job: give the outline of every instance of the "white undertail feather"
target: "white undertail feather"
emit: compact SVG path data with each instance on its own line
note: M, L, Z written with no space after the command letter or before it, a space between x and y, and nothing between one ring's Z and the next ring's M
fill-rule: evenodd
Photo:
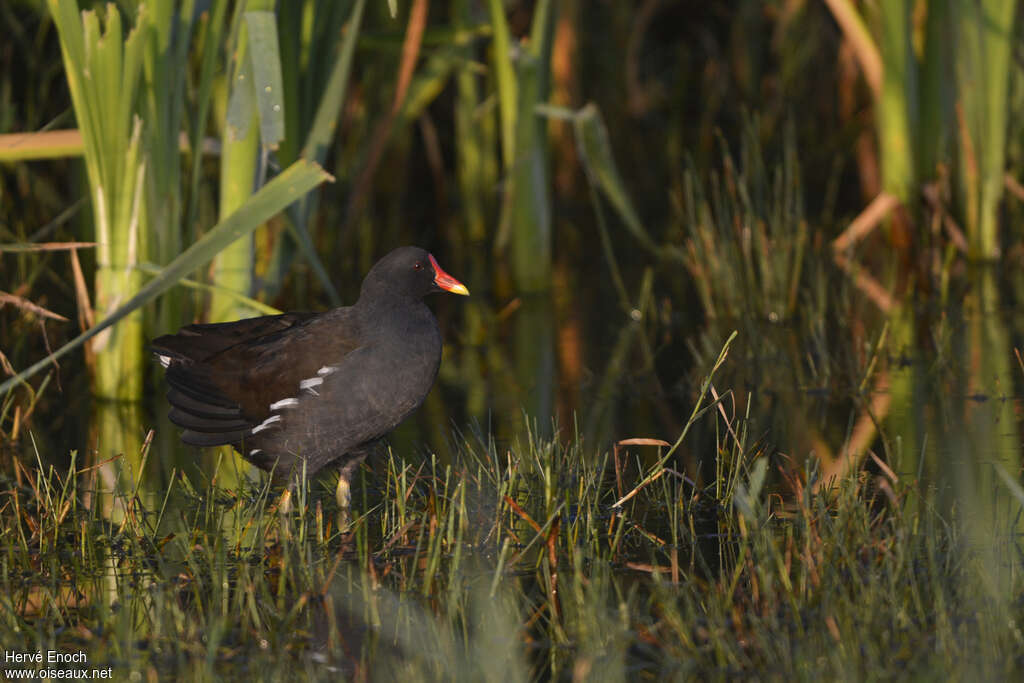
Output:
M287 399L282 399L271 404L270 403L269 410L274 411L288 407L293 407L297 406L299 402L297 398L285 398Z
M318 392L313 387L321 385L323 382L323 377L313 377L300 381L300 390L307 390L311 393L318 396Z
M282 418L281 415L272 415L265 420L259 425L253 428L251 432L253 434L255 434L270 427L275 423L281 421Z

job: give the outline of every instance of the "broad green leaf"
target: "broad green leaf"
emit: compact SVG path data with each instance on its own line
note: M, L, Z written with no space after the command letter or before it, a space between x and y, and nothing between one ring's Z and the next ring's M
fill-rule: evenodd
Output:
M249 56L253 78L253 87L260 118L261 139L264 147L274 150L285 134L284 115L284 92L276 20L273 11L247 11L245 17L249 35Z
M230 79L228 84L229 94L224 145L247 138L256 110L253 69L252 61L248 58L249 48L248 27L244 19L244 7L240 5L236 7L229 40L231 59Z
M247 136L252 121L252 116L255 109L255 96L253 84L252 67L250 60L241 60L231 84L227 113L227 132L230 140L241 140Z

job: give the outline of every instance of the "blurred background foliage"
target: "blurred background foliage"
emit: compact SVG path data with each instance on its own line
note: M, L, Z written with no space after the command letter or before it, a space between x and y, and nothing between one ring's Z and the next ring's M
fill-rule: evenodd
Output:
M691 408L697 386L732 328L741 332L721 382L753 422L760 448L816 459L830 472L857 461L889 425L905 437L900 453L923 453L922 433L941 411L915 400L948 379L939 360L916 361L917 350L939 351L984 338L977 352L1004 365L956 376L958 384L993 393L992 377L1008 381L1019 321L1002 319L994 332L974 335L954 311L996 310L1021 292L1024 131L1024 61L1020 9L1013 0L736 0L712 3L683 0L455 0L240 2L221 0L90 2L13 0L0 5L0 152L0 348L5 380L0 427L8 444L22 442L29 430L54 453L99 448L100 434L127 433L140 442L145 429L118 416L106 427L85 427L112 398L131 400L163 394L155 364L144 363L144 340L194 321L231 319L287 309L318 309L354 301L362 276L376 259L399 244L421 244L474 293L469 301L433 300L447 339L440 381L416 419L398 431L396 446L448 452L451 426L512 438L532 419L541 433L579 431L598 448L628 435L675 438ZM182 252L249 201L250 196L299 159L319 162L334 177L269 220L253 218L230 247ZM103 319L156 277L163 294L131 317L23 381L9 379ZM97 185L123 193L125 232L108 236L98 223ZM100 48L125 54L120 73L91 79L103 67ZM155 397L130 419L150 426L164 413ZM990 285L974 279L972 263L997 263ZM138 452L137 444L108 442L103 452ZM176 433L165 421L157 436L171 449ZM103 183L97 171L116 162L122 170ZM84 42L80 56L67 48L76 35ZM688 467L699 476L701 459L688 454ZM181 272L160 282L173 261Z
M27 652L69 643L122 666L141 661L152 678L168 671L337 676L309 653L345 649L344 662L376 661L379 670L525 677L623 678L625 670L686 678L786 671L940 671L1011 680L1020 663L1021 432L1024 328L1024 4L1013 0L559 0L1 0L0 12L0 478L6 482L3 622ZM350 304L368 267L400 244L425 246L473 295L431 298L446 339L440 377L422 409L391 436L392 452L361 471L355 518L337 518L303 487L296 516L282 515L234 453L183 448L166 416L162 371L146 355L145 341L189 323ZM380 655L359 646L379 628Z

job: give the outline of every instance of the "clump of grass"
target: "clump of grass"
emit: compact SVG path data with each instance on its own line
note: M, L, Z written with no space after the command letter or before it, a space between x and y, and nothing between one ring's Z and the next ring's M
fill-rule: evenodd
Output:
M538 678L708 678L809 676L873 678L899 674L1004 677L1022 668L1019 621L1024 590L1012 527L994 528L983 544L962 538L958 517L918 503L925 493L903 479L854 476L824 495L811 495L813 473L789 467L780 487L769 485L773 458L746 446L742 421L721 425L716 481L701 487L670 468L671 460L648 465L632 445L613 454L594 450L573 434L549 441L530 435L507 448L482 435L462 437L451 465L429 458L409 462L391 452L362 473L362 492L350 517L334 508L329 481L300 490L293 513L278 513L275 492L250 480L234 488L194 484L179 472L164 495L147 501L126 473L115 479L114 495L96 492L94 470L19 467L4 481L0 513L0 631L7 650L85 650L92 666L148 677L361 678L524 680ZM991 556L1006 560L999 590L993 590Z

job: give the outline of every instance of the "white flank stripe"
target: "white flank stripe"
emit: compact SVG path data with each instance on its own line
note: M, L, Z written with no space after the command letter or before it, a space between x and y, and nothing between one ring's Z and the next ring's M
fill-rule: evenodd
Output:
M255 434L270 427L275 423L281 420L281 415L272 415L265 420L259 425L252 429L252 434Z
M323 366L316 372L320 376L326 376L331 374L337 371L339 369L335 366Z
M263 452L263 450L261 449L254 449L250 450L248 455L251 456L255 456Z
M270 410L273 411L288 407L293 407L297 406L299 402L297 398L286 398L272 403L269 407Z

